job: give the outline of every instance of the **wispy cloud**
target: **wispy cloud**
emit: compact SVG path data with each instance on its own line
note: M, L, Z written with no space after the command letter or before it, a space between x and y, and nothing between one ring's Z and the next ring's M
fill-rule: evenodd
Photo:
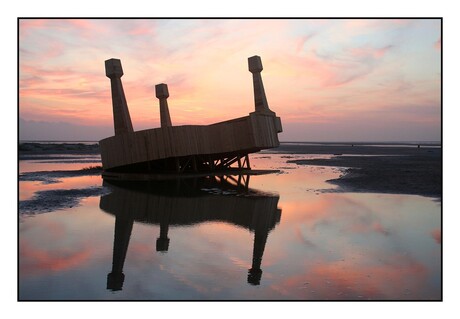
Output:
M290 123L330 123L337 120L348 121L358 114L371 114L376 109L392 109L392 105L422 105L429 101L437 102L432 106L440 109L440 70L439 55L430 55L428 47L440 48L440 29L436 21L424 20L334 19L264 20L148 19L22 19L20 23L20 114L29 120L60 117L66 121L79 122L99 117L109 126L112 121L109 80L105 77L104 60L112 57L121 58L125 74L122 78L133 121L142 126L157 120L156 108L158 103L154 95L153 85L164 82L170 86L170 105L174 123L205 124L247 114L253 110L252 80L247 68L247 58L255 54L262 56L264 66L263 77L269 103L283 119L285 134L295 133ZM81 115L71 118L58 110L82 109ZM412 119L423 118L423 113L414 112ZM367 116L367 120L378 122L383 119Z

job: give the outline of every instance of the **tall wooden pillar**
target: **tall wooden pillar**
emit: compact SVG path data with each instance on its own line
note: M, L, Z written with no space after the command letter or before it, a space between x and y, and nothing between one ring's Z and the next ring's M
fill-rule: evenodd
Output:
M105 64L106 76L110 78L111 84L111 89L113 109L113 114L115 135L133 132L133 128L121 80L123 73L120 59L112 59L114 58L107 60L106 59Z
M253 56L248 59L248 63L249 71L252 73L253 77L254 99L255 103L255 112L259 113L263 113L274 114L269 108L267 100L265 93L261 75L263 68L260 56Z
M168 96L169 98L169 93L167 85L162 83L155 86L156 96L159 100L160 104L160 117L161 127L168 127L172 126L167 100Z

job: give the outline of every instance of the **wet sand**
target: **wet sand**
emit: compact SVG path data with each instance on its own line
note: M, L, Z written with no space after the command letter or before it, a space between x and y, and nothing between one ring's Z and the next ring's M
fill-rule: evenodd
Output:
M329 159L297 159L288 161L300 165L309 165L343 167L345 172L340 178L327 181L340 186L339 191L404 194L419 195L440 198L442 194L442 149L438 147L422 146L399 147L387 146L373 146L342 144L316 145L286 144L270 152L290 154L327 154L336 155Z

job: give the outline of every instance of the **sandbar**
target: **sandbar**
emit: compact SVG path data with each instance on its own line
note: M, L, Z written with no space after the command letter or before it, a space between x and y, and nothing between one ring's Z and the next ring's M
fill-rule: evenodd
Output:
M327 154L334 155L330 158L306 159L294 159L287 162L303 165L330 166L343 168L343 175L336 179L327 181L337 185L341 191L352 192L359 192L405 194L426 196L440 199L442 195L442 150L441 146L423 145L392 146L388 145L376 146L349 144L300 144L282 144L279 148L271 150L272 153L283 154Z

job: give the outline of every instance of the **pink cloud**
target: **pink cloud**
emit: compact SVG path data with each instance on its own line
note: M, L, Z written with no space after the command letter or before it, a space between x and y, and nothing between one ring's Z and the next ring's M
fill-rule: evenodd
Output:
M91 249L85 249L78 251L63 250L51 252L35 248L25 242L21 242L19 249L21 257L20 268L21 273L26 274L32 274L44 271L59 271L71 269L82 265L88 260L91 254Z
M63 20L60 20L61 22L69 24L78 28L85 29L89 29L93 30L94 26L95 26L93 22L92 24L92 21L88 19L67 19Z
M48 20L46 19L20 19L19 22L19 33L21 38L27 36L32 32L33 32L38 29L44 28L47 26Z
M131 28L128 32L128 34L135 36L142 35L149 35L154 36L155 34L155 30L152 26L152 23L146 23L148 24L142 23L140 23Z
M414 22L410 19L348 19L344 21L343 27L349 31L354 30L361 33L367 32L371 32L376 29L388 29L405 27L410 25Z
M377 64L377 60L383 56L392 46L388 46L380 49L365 48L358 48L348 49L332 56L320 54L316 49L312 49L307 55L301 56L290 56L291 64L296 66L297 74L304 73L320 88L325 88L340 87L364 78L373 71Z
M439 244L441 244L442 238L441 231L440 229L436 229L431 232L431 235L435 241Z
M246 57L256 53L262 56L265 69L263 73L265 87L270 104L286 123L293 122L326 124L356 116L377 108L386 109L403 101L416 102L432 94L437 88L432 82L420 85L406 76L406 81L410 86L398 93L393 80L394 67L401 58L401 50L394 50L382 37L382 30L408 25L408 21L378 20L315 20L311 21L267 20L228 20L162 21L150 20L33 19L20 21L20 62L21 114L36 115L45 120L47 112L56 120L54 109L81 108L85 116L66 117L61 120L77 122L85 118L92 122L104 112L103 118L112 121L109 80L104 75L103 60L112 56L122 59L125 73L123 81L133 121L147 127L157 119L157 103L153 88L156 83L165 82L170 86L170 109L175 123L206 124L244 114L252 110L251 79L245 64ZM348 41L358 36L371 37L358 46ZM34 109L25 109L27 105L34 105ZM386 81L384 86L378 86L381 81Z
M373 230L386 236L388 236L390 234L388 230L384 228L380 222L375 222L372 226L372 228Z
M368 46L355 48L350 49L351 55L355 57L356 58L369 58L378 59L383 57L389 50L393 48L393 45L388 45L381 48L373 48Z
M396 254L388 256L381 256L385 263L375 263L371 260L363 258L358 260L347 257L343 260L331 261L320 261L312 265L302 274L289 277L278 283L273 284L272 289L292 298L302 298L339 300L346 299L358 299L358 295L365 299L401 299L424 298L424 292L419 289L427 279L427 269L419 263L411 260L404 255ZM408 290L412 294L405 295ZM398 285L388 284L398 282Z
M20 66L20 75L26 76L46 77L50 79L54 77L81 77L82 75L81 73L77 73L70 67L64 67L52 68L54 69L32 66L23 62Z

